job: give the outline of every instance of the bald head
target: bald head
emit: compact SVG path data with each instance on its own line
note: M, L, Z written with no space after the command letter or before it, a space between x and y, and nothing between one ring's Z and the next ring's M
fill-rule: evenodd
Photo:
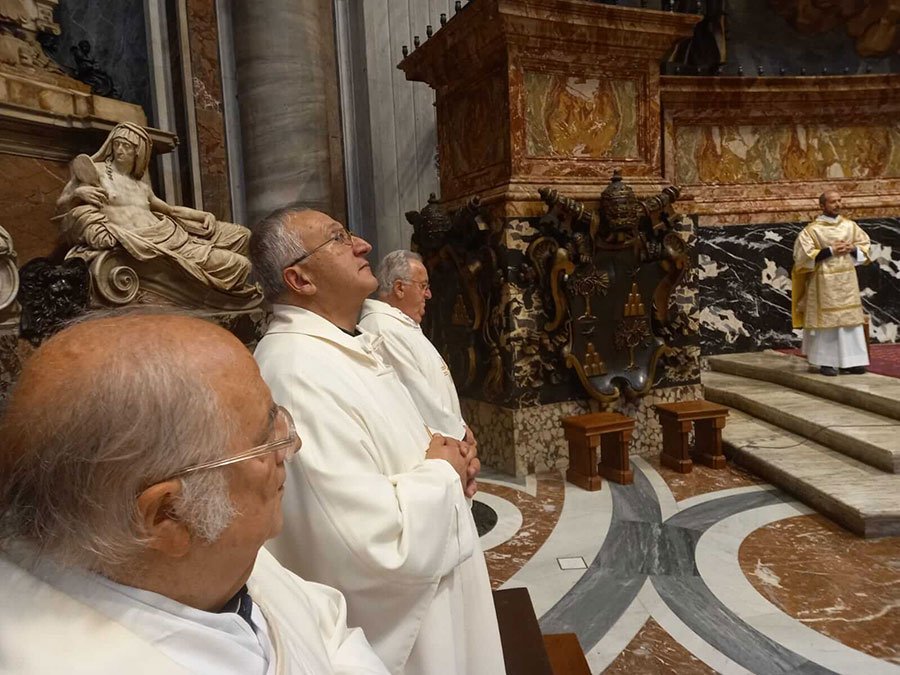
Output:
M839 216L842 205L840 193L835 190L829 190L822 193L819 198L819 203L825 216L834 217Z
M10 406L10 411L24 414L46 408L49 401L66 402L84 396L84 383L91 381L95 389L102 390L112 384L105 375L126 376L131 370L136 380L142 370L159 368L164 364L170 364L186 370L202 380L212 375L237 353L247 352L235 337L220 327L205 321L185 316L153 314L142 314L90 320L72 326L62 331L43 344L25 364Z
M113 561L128 558L142 542L134 520L134 497L149 485L189 465L223 457L231 436L228 412L241 405L240 390L252 377L260 377L251 356L236 338L218 326L190 317L147 314L98 319L66 328L41 346L26 363L0 424L0 540L25 539L64 559L90 565L98 559ZM187 483L181 508L196 535L212 539L227 526L231 514L221 473L208 472L193 479L193 490Z

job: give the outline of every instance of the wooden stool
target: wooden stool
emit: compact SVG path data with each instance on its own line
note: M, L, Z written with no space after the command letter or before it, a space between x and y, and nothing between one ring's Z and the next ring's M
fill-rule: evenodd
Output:
M701 400L655 405L663 431L663 448L660 458L663 465L681 473L691 473L693 464L691 456L698 462L715 469L726 468L726 459L722 451L721 429L725 427L728 407ZM694 451L690 451L688 436L693 425L694 432Z
M630 467L628 452L635 420L618 413L603 412L570 417L561 420L569 446L569 467L566 473L566 479L588 491L595 491L601 489L601 477L623 484L633 484L633 473ZM598 444L600 449L601 460L598 465L597 454Z

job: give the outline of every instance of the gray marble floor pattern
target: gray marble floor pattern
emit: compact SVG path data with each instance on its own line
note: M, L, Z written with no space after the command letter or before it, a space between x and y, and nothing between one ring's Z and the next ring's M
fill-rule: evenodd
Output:
M713 647L757 675L813 675L833 672L779 645L747 624L715 597L698 574L695 558L696 544L702 534L715 523L737 513L790 499L777 491L754 492L727 496L702 503L678 513L662 523L658 498L650 483L639 467L632 463L635 480L629 487L606 481L603 488L612 490L613 506L612 520L604 544L584 575L566 595L540 618L543 633L575 632L585 648L598 642L634 601L645 580L649 577L658 594L682 622Z

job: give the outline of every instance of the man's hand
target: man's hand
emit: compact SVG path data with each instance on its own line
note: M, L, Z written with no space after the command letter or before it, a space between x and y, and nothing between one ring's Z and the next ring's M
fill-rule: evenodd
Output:
M100 208L108 203L108 194L104 188L92 186L80 186L74 190L74 194L84 203Z
M465 444L468 445L467 458L468 463L467 468L467 479L464 484L465 486L464 492L467 498L472 498L477 491L477 477L480 471L481 465L480 461L477 457L477 442L470 428L466 424L465 429L466 429Z
M845 255L851 253L853 246L850 242L844 241L838 241L831 246L832 252L834 256Z
M468 456L469 448L468 444L462 443L451 438L444 437L439 434L434 434L426 452L426 459L443 459L450 463L459 476L461 484L465 489L468 481L468 473L469 461Z

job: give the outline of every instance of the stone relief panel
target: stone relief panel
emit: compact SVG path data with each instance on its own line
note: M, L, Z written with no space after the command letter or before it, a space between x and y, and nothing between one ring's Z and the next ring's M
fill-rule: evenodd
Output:
M867 125L836 126L825 124L767 125L678 126L675 130L676 179L680 184L753 183L762 181L807 180L838 178L884 178L900 176L900 121L895 120L883 126Z
M117 0L113 2L96 2L92 0L64 0L56 6L55 15L61 33L53 39L45 40L43 46L45 52L75 78L80 80L79 73L90 76L84 79L93 87L106 78L113 90L92 92L139 105L152 121L151 83L143 0ZM86 69L85 59L94 64Z
M772 348L799 347L801 332L792 330L790 306L792 254L794 240L805 223L776 223L778 224L699 228L697 272L700 298L699 324L701 349L704 355L755 351ZM896 342L900 337L900 218L888 219L861 219L857 221L871 237L872 264L857 268L864 309L870 316L870 338L877 342Z
M637 82L630 79L588 78L565 74L524 71L526 134L526 153L531 157L611 158L639 159L638 131L639 115Z
M867 0L829 0L825 1L793 0L769 0L768 4L774 12L787 19L797 32L806 35L817 35L842 26L854 40L856 53L862 57L878 57L896 53L900 47L900 15L894 2L871 2Z

